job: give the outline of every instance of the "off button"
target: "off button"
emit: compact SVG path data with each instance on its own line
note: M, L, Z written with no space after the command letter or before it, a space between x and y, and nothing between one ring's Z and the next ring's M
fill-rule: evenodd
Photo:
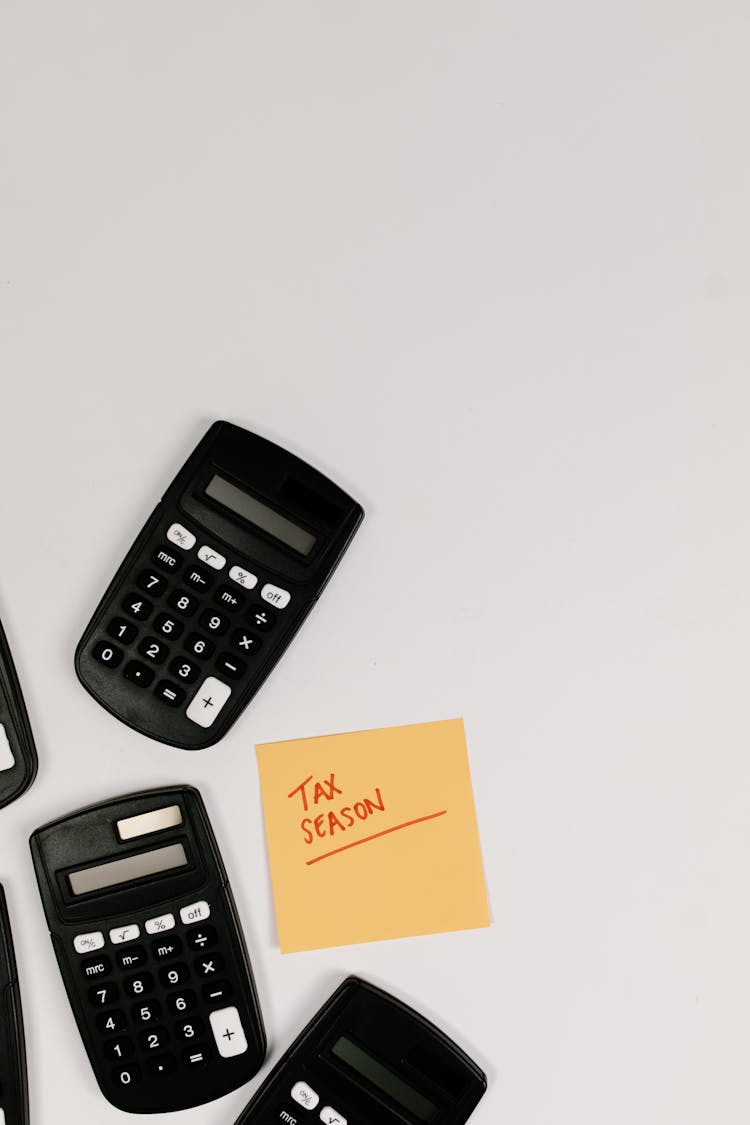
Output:
M279 609L285 608L289 603L291 599L291 592L270 583L266 583L261 589L260 594L265 601Z

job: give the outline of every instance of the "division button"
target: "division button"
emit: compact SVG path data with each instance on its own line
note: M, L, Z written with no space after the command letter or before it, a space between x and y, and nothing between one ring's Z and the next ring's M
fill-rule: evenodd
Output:
M216 1045L220 1055L224 1058L230 1058L246 1053L248 1046L237 1007L231 1006L211 1012L209 1018Z
M319 1103L319 1096L305 1081L298 1081L293 1087L291 1091L291 1097L299 1104L310 1110L314 1109Z
M104 947L105 941L103 933L98 931L77 935L73 942L74 948L77 953L82 954L94 952Z
M183 550L189 550L195 545L196 537L182 525L178 523L173 523L168 530L166 536L168 540Z
M253 605L250 609L246 618L252 626L259 631L264 632L270 630L273 626L276 620L275 615L264 606L258 605Z
M209 676L203 681L186 711L187 718L204 728L210 727L216 719L232 693L232 689L226 684L214 677Z

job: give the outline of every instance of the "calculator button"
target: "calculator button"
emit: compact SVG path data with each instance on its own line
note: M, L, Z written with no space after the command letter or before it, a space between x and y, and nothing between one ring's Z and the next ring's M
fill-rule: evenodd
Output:
M189 978L190 974L188 966L183 963L179 963L172 966L162 968L158 974L160 983L165 987L174 987L183 983Z
M276 621L275 615L269 610L263 606L256 604L251 607L246 618L252 627L262 632L267 632L272 628Z
M141 1080L141 1072L139 1066L132 1064L125 1068L117 1068L113 1073L114 1082L119 1085L128 1086Z
M230 568L229 573L229 578L244 588L248 589L252 589L258 584L258 579L256 575L236 565Z
M152 603L146 599L135 593L129 593L121 604L122 608L133 617L139 620L144 620L149 617L153 609Z
M232 654L226 653L221 653L216 660L216 669L226 677L232 679L238 679L245 673L247 666L242 660Z
M198 677L201 671L200 666L185 659L177 658L171 662L169 668L170 672L179 678L183 683L193 683Z
M205 610L199 619L200 625L209 631L212 635L222 635L228 630L230 623L230 619L223 614L209 610Z
M224 967L225 964L224 959L220 954L208 954L207 956L197 959L194 963L194 971L199 978L211 978L217 976Z
M132 977L126 978L124 982L125 991L132 997L138 998L153 990L154 986L154 977L149 973L144 973Z
M246 630L239 630L232 634L231 641L234 647L247 654L253 654L258 651L261 646L261 640Z
M93 655L96 660L108 667L115 668L120 664L123 658L123 651L114 645L104 641L100 641L95 646L93 650Z
M197 1019L190 1019L180 1022L176 1025L175 1030L176 1037L186 1042L190 1042L202 1033L204 1029L202 1022Z
M205 900L201 900L181 908L180 913L181 920L184 925L188 925L206 919L210 916L211 912L209 904Z
M307 1109L312 1111L318 1104L320 1099L318 1094L304 1081L297 1081L290 1092L292 1099Z
M216 1045L220 1055L225 1058L235 1057L246 1052L248 1045L237 1008L232 1006L211 1012L209 1018Z
M124 674L127 679L137 685L143 687L147 687L153 682L154 676L154 672L150 669L141 663L136 661L132 661L124 668Z
M347 1119L336 1110L329 1106L324 1106L321 1110L319 1116L324 1125L347 1125Z
M97 979L108 975L111 971L112 967L110 959L105 956L98 958L92 958L81 962L81 973L84 978L91 979Z
M194 633L188 636L184 643L184 648L192 654L201 658L209 657L213 652L215 648L214 643L199 635Z
M143 656L157 664L163 663L169 653L169 649L166 645L152 637L145 637L138 646L138 652Z
M152 560L157 566L166 571L173 573L177 571L182 564L182 560L178 559L176 555L172 551L162 547L155 550L152 556Z
M175 936L158 940L152 943L151 948L153 956L159 961L169 960L179 955L182 951L182 943L179 938Z
M178 1015L187 1014L195 1008L197 1000L195 992L188 989L177 993L173 993L167 996L167 1005L170 1011Z
M162 1055L149 1059L147 1065L149 1072L153 1078L165 1077L177 1070L178 1064L176 1058L171 1055Z
M169 606L175 610L186 616L190 616L195 612L198 607L199 603L198 599L194 596L181 589L173 591L168 600Z
M105 941L103 933L99 931L77 935L74 939L73 944L74 948L77 953L81 954L94 952L104 947Z
M139 926L135 924L131 924L109 930L109 939L114 944L119 944L135 940L140 934Z
M213 583L213 576L201 568L193 567L183 575L183 581L191 585L200 590L207 590Z
M211 947L217 943L218 937L216 929L212 926L206 926L190 930L187 938L189 947L193 950L203 951L203 950Z
M139 1034L139 1041L143 1049L148 1051L157 1050L164 1047L170 1037L165 1027L159 1027L151 1030L144 1031Z
M160 681L155 690L155 693L158 698L169 706L178 706L184 701L186 693L183 689L168 681Z
M171 639L176 639L183 632L184 624L168 614L160 613L155 619L153 623L154 630Z
M125 950L119 951L116 956L116 960L120 969L128 971L140 967L147 962L147 954L145 948L141 946L130 946Z
M102 982L97 986L93 986L88 992L89 1002L95 1007L102 1007L110 1005L118 998L118 990L116 985L111 982Z
M138 575L136 584L140 589L154 597L158 597L166 591L168 585L167 579L153 571L145 570Z
M201 685L186 711L187 718L204 728L210 727L231 695L231 688L214 677L208 676Z
M95 1020L95 1024L98 1030L103 1033L116 1032L121 1030L127 1026L127 1020L125 1014L121 1009L115 1009L108 1012L103 1012L96 1016Z
M115 617L107 624L107 632L110 636L124 644L129 644L136 638L138 630L136 626L120 617Z
M131 1010L132 1019L137 1023L146 1024L151 1023L160 1018L162 1010L160 1004L154 1000L150 1000L139 1005L135 1005Z
M226 558L208 546L203 544L198 551L198 558L213 569L220 570L226 565Z
M262 588L260 592L261 598L279 609L285 608L289 603L291 599L291 594L286 590L267 582Z
M218 589L214 595L214 600L229 610L240 610L244 604L244 598L228 587L224 586Z
M145 929L148 934L158 934L172 929L175 925L175 919L173 914L169 913L147 920L145 924Z
M225 1001L231 996L233 990L229 981L219 981L203 985L202 993L205 1002L212 1004Z
M195 545L196 537L182 525L178 523L173 523L169 528L166 534L166 538L172 543L184 550L189 550Z
M204 1045L196 1045L183 1052L183 1060L186 1066L199 1066L208 1062L211 1056L211 1052L209 1048Z
M116 1061L130 1058L134 1052L134 1043L128 1036L120 1036L106 1042L103 1048L105 1056Z

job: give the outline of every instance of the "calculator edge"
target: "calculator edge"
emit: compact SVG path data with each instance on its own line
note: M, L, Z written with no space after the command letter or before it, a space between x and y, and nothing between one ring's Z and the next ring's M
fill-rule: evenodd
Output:
M0 801L0 809L8 805L23 795L33 783L38 771L38 758L34 736L20 682L4 628L0 620L0 672L2 676L2 688L7 694L14 724L19 738L24 770L20 784Z
M12 1079L14 1083L15 1107L20 1113L19 1125L27 1125L29 1118L29 1096L25 1041L21 996L7 902L3 886L0 883L0 939L8 968L8 981L0 997L2 1001L2 1010L6 1028L12 1028L15 1051L14 1065L12 1071Z

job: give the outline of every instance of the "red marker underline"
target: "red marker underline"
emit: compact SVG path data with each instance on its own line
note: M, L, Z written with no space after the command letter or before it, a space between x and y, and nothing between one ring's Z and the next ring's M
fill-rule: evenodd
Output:
M307 866L311 865L331 856L407 827L430 820L446 814L447 810L441 810L441 811L408 821L403 823L332 850L305 862Z

